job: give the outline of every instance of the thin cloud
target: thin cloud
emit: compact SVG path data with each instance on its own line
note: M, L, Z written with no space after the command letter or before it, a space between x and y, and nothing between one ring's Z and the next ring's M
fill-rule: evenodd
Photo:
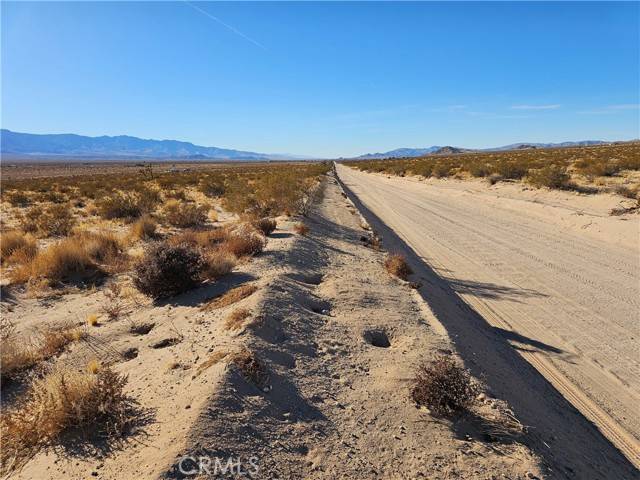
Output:
M577 114L590 115L601 115L614 114L623 111L637 110L640 109L640 104L618 104L616 105L609 105L598 109L582 111L578 111Z
M222 21L222 20L206 11L196 5L193 4L187 0L183 0L186 4L190 6L194 9L202 14L218 23L237 35L241 37L255 45L263 50L267 51L266 47L237 29L230 25Z
M516 110L554 110L560 108L561 106L562 105L558 104L534 105L523 104L525 105L517 105L511 106L511 109Z
M615 110L636 110L640 108L640 104L621 104L617 105L611 105L607 107L608 109Z

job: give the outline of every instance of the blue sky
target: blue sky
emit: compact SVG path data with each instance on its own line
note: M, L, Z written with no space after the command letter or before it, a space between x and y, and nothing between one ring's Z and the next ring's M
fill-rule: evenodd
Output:
M329 2L189 3L184 2L2 3L2 128L34 133L127 134L147 138L172 138L206 145L264 152L289 152L331 157L408 147L443 145L486 147L522 141L559 141L585 139L629 139L639 137L640 13L639 3L401 3Z

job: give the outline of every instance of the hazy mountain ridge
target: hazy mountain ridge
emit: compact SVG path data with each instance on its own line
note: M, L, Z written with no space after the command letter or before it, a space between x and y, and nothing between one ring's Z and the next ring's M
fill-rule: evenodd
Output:
M306 157L284 154L268 154L230 149L201 146L186 142L174 140L165 140L143 139L127 135L91 137L73 134L34 134L15 132L5 129L1 129L0 148L1 153L24 155L57 155L95 157L121 157L176 158L192 159L253 160L289 159Z

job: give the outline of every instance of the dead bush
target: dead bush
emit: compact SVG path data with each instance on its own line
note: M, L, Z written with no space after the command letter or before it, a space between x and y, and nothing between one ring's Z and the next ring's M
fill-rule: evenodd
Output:
M30 261L37 254L37 243L33 237L18 231L9 231L0 233L0 261L3 263L24 263Z
M41 251L29 262L16 268L10 275L12 281L19 283L39 279L45 280L51 285L61 282L83 282L97 277L103 272L90 257L81 240L71 237L62 240Z
M68 205L54 204L44 209L37 205L28 209L19 219L22 230L26 232L36 233L43 236L61 236L68 235L76 223L71 210Z
M266 239L251 226L247 224L243 224L233 229L229 229L226 240L221 245L220 249L233 254L237 257L249 256L256 255L264 250L266 243Z
M231 330L239 330L242 326L244 322L252 313L247 309L241 308L235 310L229 314L225 321L225 328Z
M202 308L204 310L212 310L226 307L247 298L258 290L257 286L253 284L247 284L234 288L206 303Z
M99 263L105 264L114 262L119 256L123 254L122 240L114 234L110 232L96 232L82 231L77 234L75 238L80 242L88 255L91 259Z
M264 218L253 221L252 224L256 229L262 232L262 234L266 236L272 233L276 229L277 223L275 219L267 218Z
M142 213L150 213L154 211L158 205L162 202L162 198L159 191L145 186L141 186L136 188L136 203Z
M149 240L155 238L157 228L157 224L151 217L147 216L143 216L131 225L129 235L130 238L134 240Z
M486 177L487 183L490 185L494 185L499 182L503 180L503 178L500 174L496 173L492 173L492 174Z
M430 362L424 362L418 366L411 393L414 400L417 404L427 406L431 412L437 415L449 416L468 408L473 404L480 392L480 386L472 380L470 372L457 364L453 359L447 356L440 356Z
M15 407L3 413L0 424L3 441L1 455L3 475L20 467L40 450L57 444L64 435L78 432L102 436L122 435L130 421L132 402L123 392L128 379L107 367L100 367L95 374L63 369L56 370L35 381L23 399L19 400Z
M640 185L636 185L631 187L624 185L619 185L614 189L615 193L620 195L626 198L633 199L631 200L639 199L640 189Z
M310 230L308 226L302 222L299 222L294 225L294 232L300 235L306 235L308 234Z
M206 222L209 209L207 206L197 206L196 204L177 200L170 200L165 205L163 209L163 217L165 222L171 225L179 228L194 227L201 226Z
M566 187L569 180L569 176L566 171L566 168L562 166L553 164L549 164L539 169L535 169L529 170L526 178L527 182L536 187L545 187L553 189L561 189Z
M265 384L267 380L267 374L266 369L262 363L257 358L254 353L246 349L236 353L231 356L231 361L240 371L246 379L251 381L256 385L261 386Z
M31 203L31 198L25 192L17 191L12 191L14 192L9 192L6 196L7 201L14 207L24 207Z
M202 257L197 251L187 244L183 244L175 246L167 243L157 243L148 247L143 258L135 265L133 282L135 287L142 293L155 299L171 297L188 290L198 285L200 277L204 264Z
M121 291L122 289L120 285L114 282L109 284L109 286L104 290L105 302L101 307L102 313L106 315L109 320L114 321L118 319L124 312L126 306L121 297Z
M229 234L229 229L225 228L217 228L209 230L187 230L172 236L167 240L171 245L187 244L204 250L208 250L219 245L226 240Z
M122 219L137 218L142 214L142 210L135 197L130 194L114 193L97 201L96 204L97 209L100 216L105 219Z
M412 270L406 261L405 257L399 254L389 254L386 258L384 264L386 269L390 274L399 278L403 280L407 280L408 276L414 272Z
M230 273L237 263L236 257L232 253L222 250L215 250L204 254L204 266L202 272L202 278L208 280L216 280Z

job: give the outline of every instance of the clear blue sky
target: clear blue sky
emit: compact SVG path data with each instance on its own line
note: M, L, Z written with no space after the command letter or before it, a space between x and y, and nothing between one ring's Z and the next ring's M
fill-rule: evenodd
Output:
M147 138L187 140L197 144L266 152L290 152L331 157L437 144L484 148L519 141L559 141L585 139L630 139L639 137L639 3L188 3L184 2L138 3L2 3L2 128L32 133L127 134Z

